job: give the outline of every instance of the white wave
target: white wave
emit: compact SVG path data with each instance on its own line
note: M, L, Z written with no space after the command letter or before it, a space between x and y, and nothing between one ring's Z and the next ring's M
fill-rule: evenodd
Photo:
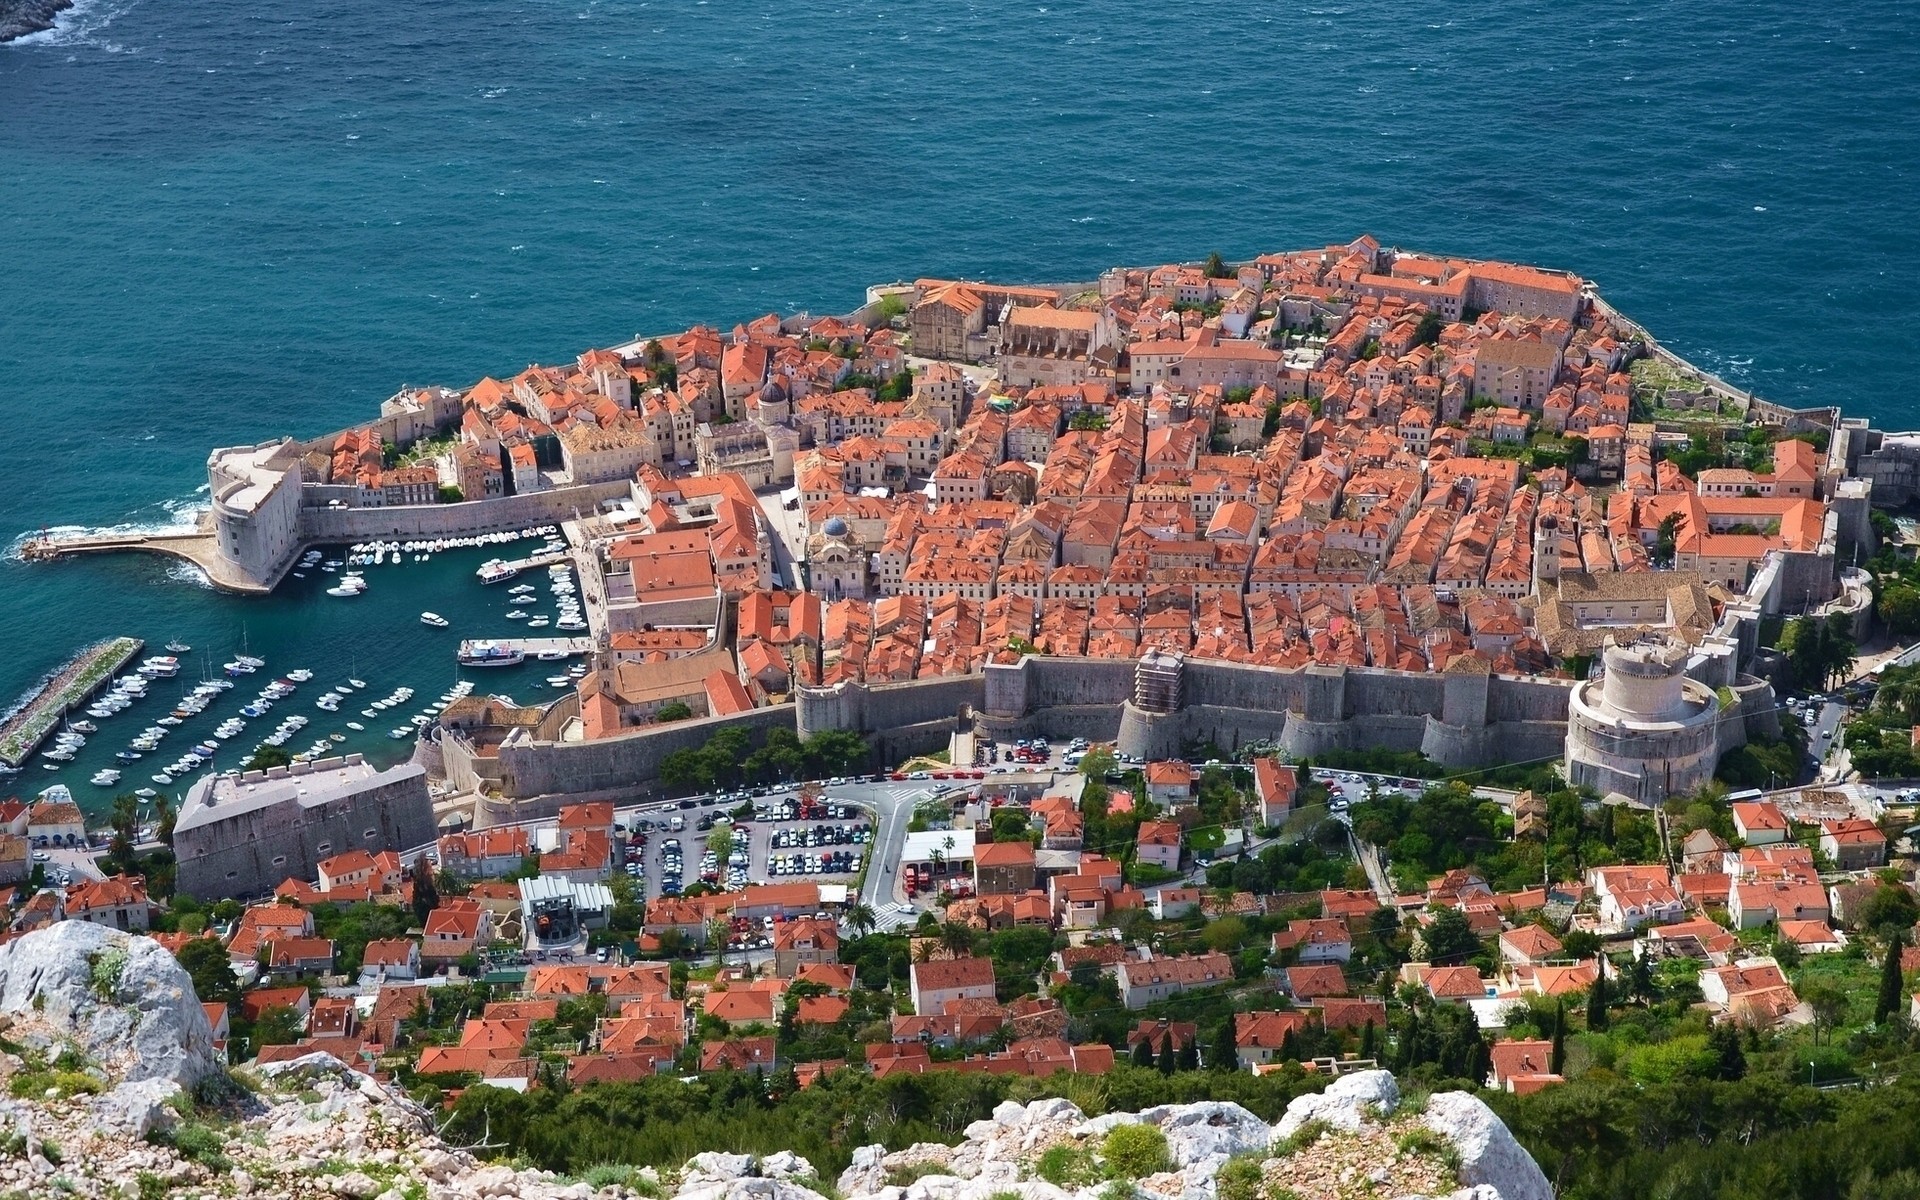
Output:
M203 486L191 496L162 501L132 513L127 521L104 526L66 525L39 527L20 532L0 553L0 561L19 561L26 541L43 537L58 539L103 536L126 536L188 532L199 528L201 518L212 507L203 494L207 489ZM150 508L164 515L160 520L146 516Z
M209 578L203 570L194 564L183 560L173 560L166 571L167 578L174 581L193 585L205 590L214 590Z
M21 46L40 45L65 47L86 45L117 53L125 52L126 48L99 36L115 19L130 10L138 0L76 0L75 4L55 15L53 27L16 39L12 44Z

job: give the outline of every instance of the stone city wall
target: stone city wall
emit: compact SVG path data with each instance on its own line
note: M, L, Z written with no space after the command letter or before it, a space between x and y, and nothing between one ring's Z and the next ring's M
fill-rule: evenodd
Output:
M540 741L525 731L510 733L498 750L498 790L508 798L565 797L569 803L597 796L642 799L663 794L658 780L660 764L666 756L680 749L700 749L717 730L730 725L746 728L756 744L775 728L794 729L795 708L783 705L731 716L678 721L617 736L580 742Z
M300 537L305 542L356 542L376 539L453 537L513 530L533 525L554 523L597 510L601 502L630 494L626 483L613 482L565 487L549 491L448 504L351 508L304 507L301 512Z

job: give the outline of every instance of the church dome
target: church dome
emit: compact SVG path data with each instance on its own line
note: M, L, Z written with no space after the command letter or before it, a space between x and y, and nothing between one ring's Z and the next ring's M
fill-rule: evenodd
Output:
M832 516L823 524L822 531L827 537L840 538L846 537L849 531L846 521L841 516Z

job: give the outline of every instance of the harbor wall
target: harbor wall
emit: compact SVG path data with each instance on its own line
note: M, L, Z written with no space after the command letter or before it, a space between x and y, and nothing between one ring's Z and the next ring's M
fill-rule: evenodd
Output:
M555 523L595 511L602 502L630 494L625 482L608 482L449 504L354 508L305 507L301 511L299 536L305 542L355 542L379 539L407 539L455 537L513 530L531 525Z

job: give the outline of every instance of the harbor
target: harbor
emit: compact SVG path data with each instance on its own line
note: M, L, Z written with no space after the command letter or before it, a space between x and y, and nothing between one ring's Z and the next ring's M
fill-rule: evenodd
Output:
M0 763L16 769L34 752L72 710L82 705L145 646L140 638L119 637L88 647L55 673L38 693L25 701L0 728Z
M151 601L138 612L121 614L131 648L83 671L79 661L41 666L46 683L24 690L6 735L24 727L30 710L49 712L37 742L20 742L17 761L33 770L0 781L0 794L29 798L51 786L64 786L92 821L102 820L117 794L180 795L205 772L237 770L264 747L295 759L357 753L379 767L405 760L444 704L470 694L541 705L562 696L586 670L581 657L592 650L557 527L546 524L514 532L420 543L334 543L310 547L268 596L245 598L211 590L153 558L93 556L83 569L100 573L103 588L143 588ZM513 549L546 565L505 586L485 586L476 578L478 566ZM513 646L516 661L483 667L453 663L462 644L492 638ZM177 663L172 674L136 674L142 647L165 644ZM94 683L55 704L56 685L84 674ZM88 700L113 710L107 718L84 715ZM70 709L75 722L64 729L58 717ZM126 696L102 692L124 686Z

